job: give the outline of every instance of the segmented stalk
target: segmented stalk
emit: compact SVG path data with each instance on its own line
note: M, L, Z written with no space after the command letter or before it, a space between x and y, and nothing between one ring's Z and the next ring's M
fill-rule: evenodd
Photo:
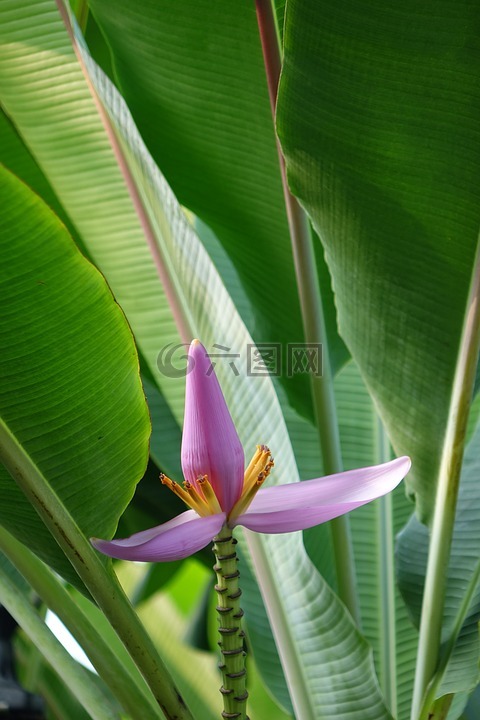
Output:
M220 690L222 694L224 705L222 716L225 720L249 720L246 711L248 692L246 688L246 675L244 641L245 634L242 628L243 611L240 607L241 590L239 586L239 580L238 559L235 547L237 541L232 536L231 531L226 525L214 539L214 550L216 561L214 568L217 578L216 590L218 599L217 610L219 625L220 640L219 644L222 657L219 666L222 673L223 684Z

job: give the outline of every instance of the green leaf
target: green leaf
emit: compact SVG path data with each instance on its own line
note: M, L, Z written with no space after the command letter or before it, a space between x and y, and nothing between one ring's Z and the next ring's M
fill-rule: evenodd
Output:
M418 634L411 624L403 601L395 585L393 571L393 550L395 537L411 514L411 505L405 496L403 484L390 495L360 508L349 515L353 540L362 630L372 647L380 686L388 701L393 716L399 720L409 720ZM346 469L376 464L388 459L382 446L382 433L377 413L355 363L351 361L335 377L335 393L343 461ZM316 429L303 423L301 429L301 451L298 455L299 466L305 479L322 473ZM327 526L319 526L304 533L309 554L323 574L326 560L322 552L329 539Z
M108 279L109 286L126 314L140 351L161 389L173 414L180 423L183 413L183 379L166 378L157 371L157 357L164 346L181 342L138 218L110 143L82 72L70 43L54 0L6 0L0 6L0 42L2 46L0 61L0 95L6 112L61 203L71 222L75 227L90 257ZM55 88L55 102L52 102L52 88ZM38 32L38 23L42 23L43 32Z
M245 368L245 354L252 341L205 250L185 218L164 178L149 157L127 110L116 91L81 49L90 77L106 109L128 169L130 181L139 189L148 218L157 231L156 237L160 251L176 288L177 297L196 334L203 339L207 348L211 348L220 333L228 346L240 352L238 375L233 372L228 361L217 362L216 369L247 453L266 437L278 460L277 482L291 482L297 478L295 463L279 404L270 377L249 377ZM280 650L286 668L297 714L309 719L321 715L332 718L335 704L342 702L348 708L346 718L389 718L378 691L370 652L342 605L314 569L305 552L299 535L265 537L249 534L246 543L254 564L271 622L274 618ZM302 613L298 613L296 590L302 587ZM332 666L334 670L338 699L332 693Z
M390 496L382 498L359 509L350 515L358 582L363 632L372 646L381 688L389 700L392 713L397 720L409 720L418 637L416 630L412 627L403 601L395 585L394 566L394 545L396 535L404 525L411 512L411 504L405 496L405 488L402 483ZM335 387L343 458L346 469L374 464L390 459L382 446L385 442L377 413L355 363L351 362L336 376Z
M103 277L78 251L64 227L44 203L8 171L0 170L2 204L0 212L2 263L0 271L0 303L9 310L0 319L2 354L0 362L0 418L18 444L43 473L87 536L112 533L142 474L148 446L149 420L140 382L134 345L128 326ZM2 469L0 480L0 519L7 529L67 578L79 580L36 513L10 476Z
M0 154L1 162L14 174L25 182L34 192L40 196L66 226L74 239L78 241L74 228L46 178L25 145L11 122L2 109L0 109Z
M421 518L430 518L471 274L479 226L480 144L478 133L478 41L474 3L449 0L424 4L384 2L319 3L314 0L291 0L287 7L284 39L285 58L277 109L277 126L287 161L289 184L309 213L322 240L333 281L341 333L357 363L379 409L397 453L411 455L414 468L407 481L410 492L416 494Z
M148 155L121 98L84 53L83 58L94 86L108 112L112 134L126 162L128 182L139 192L143 207L142 214L154 230L157 247L168 270L183 311L197 334L210 349L220 334L225 344L240 353L241 374L235 376L226 362L217 363L217 371L248 454L259 441L269 441L277 459L277 482L295 481L297 475L295 462L277 398L270 378L247 378L245 370L245 351L252 342L206 252L188 223L164 179ZM384 720L389 717L378 690L370 652L345 610L311 565L298 535L269 538L249 535L248 542L271 619L275 617L277 635L298 712L305 720L323 714L326 719L333 718L340 702L345 709L348 720ZM44 101L51 97L52 82L58 83L59 98L69 98L69 117L78 118L78 97L84 106L83 123L92 123L92 137L87 131L84 145L89 151L93 136L102 153L106 147L97 130L85 92L86 85L71 61L65 31L58 25L45 0L38 0L33 6L46 12L42 26L48 28L41 40L62 50L61 57L71 73L68 84L57 74L57 64L49 65L49 55L29 46L18 48L14 58L8 53L9 104L12 109L20 88L28 87L32 96L30 108L16 106L16 114L33 142L43 149L43 159L54 175L55 142L48 146L36 130L31 115L32 107L41 112ZM66 147L76 160L79 173L75 184L82 190L85 178L96 181L67 134ZM70 128L62 127L58 112L44 118L50 128L56 122L64 133ZM302 590L301 613L296 592L300 586ZM47 95L43 73L50 77ZM101 216L105 209L99 202L96 215ZM136 234L128 248L136 248ZM62 176L68 184L68 174L64 167ZM127 248L125 258L133 259ZM101 167L102 156L95 156ZM32 70L24 73L25 64ZM14 18L16 5L11 9Z
M446 643L453 629L456 617L478 563L478 549L480 542L480 490L478 479L480 468L480 424L467 448L462 472L447 580L442 637L442 643ZM397 546L399 586L413 620L418 626L421 610L429 539L428 529L413 516L399 537ZM479 668L480 646L478 634L478 623L480 619L480 584L473 593L461 632L436 697L450 693L471 692L480 680Z
M174 3L149 1L137 6L126 0L92 0L91 8L111 48L114 68L118 84L147 146L181 203L189 208L210 227L233 262L254 310L255 321L247 325L256 342L302 342L303 335L281 179L262 54L254 8L249 3L214 0L185 0L180 14ZM343 342L339 339L328 271L321 253L317 261L326 309L330 352L337 370L347 357ZM289 377L284 373L281 379L291 402L304 413L311 412L308 376L299 374Z

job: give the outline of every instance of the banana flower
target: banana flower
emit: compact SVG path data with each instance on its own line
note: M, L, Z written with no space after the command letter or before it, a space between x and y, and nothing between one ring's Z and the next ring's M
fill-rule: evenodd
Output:
M401 457L380 465L347 471L306 481L268 487L263 485L275 463L267 445L259 445L245 470L243 449L216 376L205 349L198 340L194 340L188 350L192 370L186 375L186 395L181 460L185 482L181 485L162 474L159 478L167 487L181 498L190 509L162 525L137 533L128 538L109 541L93 538L92 543L102 553L118 559L158 562L182 559L202 549L225 528L233 529L238 525L260 533L286 533L306 529L337 517L392 491L410 470L409 457Z

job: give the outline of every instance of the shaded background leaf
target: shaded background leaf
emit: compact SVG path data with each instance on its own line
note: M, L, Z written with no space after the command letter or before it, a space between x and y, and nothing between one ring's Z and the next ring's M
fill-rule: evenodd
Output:
M453 628L453 624L478 561L478 551L480 544L480 424L476 430L466 450L461 479L448 573L442 636L442 644L446 641ZM407 605L413 622L419 626L429 542L428 529L413 516L399 536L397 547L397 562L399 587ZM451 693L470 693L477 685L480 679L479 671L480 645L478 633L478 625L480 618L480 586L477 586L464 624L439 691L439 696Z
M430 517L473 261L480 221L480 142L478 131L480 96L478 82L479 50L475 2L450 0L425 4L382 2L319 3L314 0L292 0L287 4L284 39L285 57L277 109L277 127L286 157L290 186L309 213L323 243L332 276L341 333L357 363L379 409L397 453L411 455L414 468L406 483L416 496L418 513L424 520Z

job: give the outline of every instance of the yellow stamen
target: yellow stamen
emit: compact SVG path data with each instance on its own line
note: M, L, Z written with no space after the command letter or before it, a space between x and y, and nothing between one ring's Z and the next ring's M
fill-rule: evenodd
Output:
M186 481L184 483L184 487L189 496L190 501L190 505L198 514L202 516L206 516L212 514L211 510L208 504L200 493L195 486L193 486L190 482Z
M255 495L260 488L268 474L263 472L258 475L256 482L239 498L229 515L229 519L231 520L237 517L245 511L251 503Z
M274 464L273 459L267 446L257 446L257 450L252 459L245 473L243 491L241 496L233 508L229 515L229 519L233 519L243 513L248 507L252 501L255 495L269 474Z
M271 456L269 448L265 445L259 445L250 463L245 472L242 496L254 487L260 473L265 471L268 465L268 473L273 465L273 459Z
M181 499L186 504L192 508L191 499L189 495L179 484L172 480L167 476L161 472L160 477L160 481L165 485Z
M194 510L200 515L204 516L210 514L208 507L198 494L190 493L187 488L185 489L181 487L178 483L172 480L167 476L161 472L160 477L160 481L179 497L187 506ZM202 500L202 502L198 501Z
M245 471L244 476L244 484L248 477L249 478L253 471L255 466L260 458L262 451L262 446L256 445L256 450L250 462Z
M213 488L208 480L207 475L197 477L197 481L202 491L206 502L210 508L213 514L222 512L222 510L215 493Z
M200 475L194 485L186 480L182 487L161 472L160 480L181 499L189 507L202 516L221 513L222 509L214 490L206 475ZM233 519L244 512L248 507L274 465L274 462L269 449L266 445L258 445L254 454L245 472L242 493L229 515L229 519Z
M196 512L201 516L205 516L223 512L216 496L213 488L209 482L206 475L197 477L197 486L185 480L182 487L177 483L161 472L160 477L161 482L177 495L185 504Z

